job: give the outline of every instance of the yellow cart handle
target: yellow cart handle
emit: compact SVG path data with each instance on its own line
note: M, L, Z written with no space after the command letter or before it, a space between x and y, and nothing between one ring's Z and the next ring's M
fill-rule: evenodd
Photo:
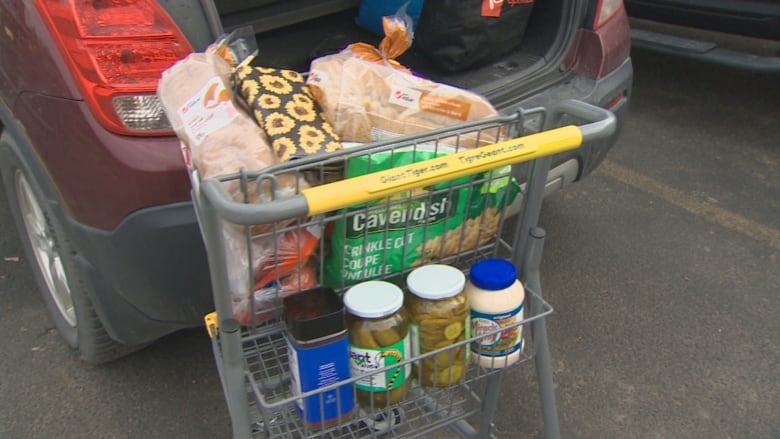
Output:
M235 202L216 179L204 179L196 191L198 203L206 201L227 221L241 225L268 224L300 216L320 214L340 209L354 204L382 198L397 192L443 182L505 166L539 158L578 148L582 143L605 138L616 131L616 117L607 110L577 100L566 100L555 106L550 112L552 119L557 120L564 115L570 115L587 122L581 126L570 125L440 157L306 189L299 194L265 203L246 204Z
M582 142L582 132L575 126L568 126L496 143L394 168L376 172L305 189L301 193L307 201L309 216L330 212L356 204L382 198L403 191L444 182L490 170L578 148Z

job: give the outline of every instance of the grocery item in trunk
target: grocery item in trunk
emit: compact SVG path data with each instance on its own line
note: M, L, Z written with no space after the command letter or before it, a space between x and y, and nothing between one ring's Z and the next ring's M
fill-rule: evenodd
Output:
M414 48L421 52L439 68L446 71L455 72L478 66L496 60L515 49L522 43L533 5L533 0L425 0L416 30Z
M422 8L423 0L361 0L358 10L358 14L355 18L355 22L360 26L368 30L372 33L378 36L384 36L383 21L383 17L395 14L408 14L411 22L411 27L416 27Z

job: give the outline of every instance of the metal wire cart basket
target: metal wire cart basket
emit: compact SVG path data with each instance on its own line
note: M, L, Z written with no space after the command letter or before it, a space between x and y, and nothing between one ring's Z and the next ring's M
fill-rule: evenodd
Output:
M446 427L463 437L489 437L500 393L501 376L511 367L490 367L467 360L464 367L453 367L454 358L480 339L524 327L520 365L534 359L546 437L559 437L545 320L553 308L542 299L539 270L544 234L537 224L552 155L579 147L583 141L598 139L615 131L615 117L608 111L577 101L564 101L551 108L538 108L375 143L347 147L335 153L307 157L260 170L247 170L217 179L199 180L196 169L192 171L193 197L208 255L216 311L205 317L231 420L234 437L300 438L315 437L423 437ZM467 332L445 346L375 370L370 378L428 361L437 376L453 378L442 387L425 386L412 376L407 394L401 399L379 394L368 403L356 400L355 384L367 376L330 376L314 388L306 388L294 372L305 361L292 351L289 315L285 313L287 290L326 285L340 298L353 284L370 279L386 280L403 288L405 276L417 266L443 263L466 272L471 265L489 257L512 261L526 290L525 318L507 327L474 337ZM293 193L278 195L281 186L294 187Z

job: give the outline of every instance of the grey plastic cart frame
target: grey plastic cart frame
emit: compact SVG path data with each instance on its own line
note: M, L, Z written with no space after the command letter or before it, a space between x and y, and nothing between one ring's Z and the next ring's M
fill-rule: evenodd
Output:
M243 237L247 295L254 291L252 240L274 239L284 233L314 226L324 228L348 214L343 210L359 201L390 200L389 195L403 193L411 201L411 190L467 176L470 187L506 178L506 165L527 166L527 178L516 203L499 211L497 232L471 248L461 248L430 261L455 265L465 271L471 263L486 257L502 257L512 260L527 290L527 313L523 321L511 326L530 328L523 335L525 345L520 363L534 359L546 438L560 437L545 320L553 308L542 299L539 269L545 232L537 225L552 155L610 135L616 128L615 118L609 111L578 101L563 101L552 107L519 110L516 114L471 122L276 165L262 170L249 170L216 179L199 180L196 168L192 170L193 199L207 250L216 311L205 316L235 438L260 437L418 437L446 427L465 437L490 438L504 372L510 368L484 368L472 363L462 382L443 388L426 388L415 384L401 404L383 407L361 407L345 418L313 427L302 422L295 401L312 396L321 398L324 392L343 386L352 386L357 376L321 388L297 394L291 389L281 306L277 304L259 314L253 308L250 323L241 326L235 318L231 292L236 289L235 279L229 279L231 254L226 250L224 227L240 229ZM322 179L342 171L351 157L444 145L455 146L456 153L383 171L309 187L300 186L294 196L253 203L246 201L253 186L259 194L268 187L275 189L281 175ZM405 360L401 366L465 347L480 338L472 338ZM496 140L489 145L471 149L461 147L460 141L468 138L483 143L486 138ZM224 188L228 184L239 187L244 199L238 201ZM381 277L397 282L409 269ZM319 239L318 254L328 252L328 239ZM321 277L324 265L321 260L313 265ZM256 225L265 225L266 232L254 233ZM279 258L279 247L275 245L272 258ZM341 294L348 285L333 287ZM406 178L380 178L392 174ZM512 329L508 326L489 335Z

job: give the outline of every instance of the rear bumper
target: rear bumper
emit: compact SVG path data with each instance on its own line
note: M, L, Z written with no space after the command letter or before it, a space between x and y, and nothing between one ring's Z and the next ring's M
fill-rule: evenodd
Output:
M72 237L80 251L80 262L91 283L90 294L96 310L111 337L122 343L134 345L152 341L166 334L202 323L203 315L213 309L210 280L205 250L191 203L179 203L137 211L125 219L117 228L108 232L71 222Z
M591 173L604 159L608 153L616 144L626 117L631 96L633 80L633 66L629 57L614 70L600 79L595 79L574 75L564 82L522 102L521 106L525 108L540 106L549 108L556 103L566 99L576 99L608 109L615 114L617 121L617 129L614 134L603 140L584 142L580 148L554 157L548 180L548 187L555 189L565 186ZM521 168L515 170L515 174L521 180L525 180L527 169ZM531 127L531 129L540 129L543 127ZM573 123L578 121L567 121Z
M606 108L615 114L617 121L617 129L613 135L601 141L585 142L582 146L579 160L581 165L578 179L591 173L605 159L607 154L616 144L620 134L626 118L632 93L633 75L633 66L629 57L614 71L608 75L592 82L592 86L585 96L579 99L598 106ZM589 84L589 79L578 77L577 81L584 81Z

